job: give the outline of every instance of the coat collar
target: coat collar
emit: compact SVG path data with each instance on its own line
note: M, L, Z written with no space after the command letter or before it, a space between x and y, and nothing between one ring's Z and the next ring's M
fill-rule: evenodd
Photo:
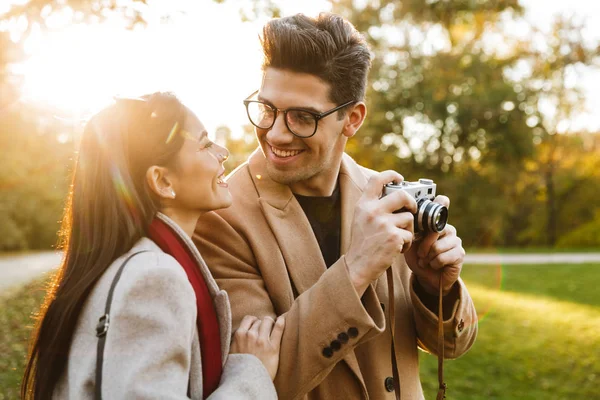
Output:
M201 255L189 236L181 228L178 224L161 212L157 212L156 217L170 227L178 236L197 264L207 285L211 297L214 297L220 290Z
M272 228L276 229L275 235L280 239L286 239L291 236L292 241L282 240L278 243L294 243L299 241L290 233L295 231L304 232L301 236L305 239L305 232L312 232L309 223L289 186L278 183L270 179L266 167L266 160L259 147L250 157L248 164L251 177L259 195L261 206ZM341 254L345 253L349 246L352 220L355 206L361 196L367 181L369 170L361 167L349 156L344 152L342 159L339 176L342 221L341 232ZM314 240L307 240L304 250L308 253L299 252L303 257L307 254L321 254L315 237L311 235ZM295 248L304 247L301 242ZM311 286L315 282L307 282Z

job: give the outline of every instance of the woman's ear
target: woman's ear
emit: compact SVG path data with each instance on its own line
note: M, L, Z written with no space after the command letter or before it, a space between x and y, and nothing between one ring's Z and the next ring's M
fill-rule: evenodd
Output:
M168 176L168 172L167 168L158 166L152 166L147 169L146 175L146 179L151 191L161 199L174 199L176 195L171 181Z
M347 111L346 120L342 134L348 138L354 136L364 121L367 113L366 104L363 102L356 103Z

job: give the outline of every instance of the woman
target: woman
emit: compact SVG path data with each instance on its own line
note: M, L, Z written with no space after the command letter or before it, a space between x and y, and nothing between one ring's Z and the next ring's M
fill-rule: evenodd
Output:
M230 348L231 316L227 294L219 289L190 238L198 218L202 213L229 206L232 199L223 178L227 150L211 142L203 125L193 113L170 93L157 93L137 99L120 99L90 119L84 132L61 231L64 258L42 308L34 336L21 390L23 399L148 398L172 399L185 398L277 398L272 381L277 371L284 320L244 318Z

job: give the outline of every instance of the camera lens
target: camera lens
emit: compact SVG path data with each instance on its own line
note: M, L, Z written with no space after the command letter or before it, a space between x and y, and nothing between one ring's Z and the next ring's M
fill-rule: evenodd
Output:
M446 206L440 205L436 210L434 216L434 222L433 226L435 227L435 231L438 232L442 231L445 227L447 222L448 216L448 210Z
M444 206L427 199L422 199L417 202L418 208L418 212L415 216L415 232L422 232L426 233L442 231L446 225L448 217L448 209Z

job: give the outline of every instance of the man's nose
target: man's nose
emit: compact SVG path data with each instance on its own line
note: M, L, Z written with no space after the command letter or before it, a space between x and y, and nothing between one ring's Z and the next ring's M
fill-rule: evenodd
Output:
M289 143L293 140L294 136L289 130L285 122L285 117L283 112L279 112L273 126L271 128L267 133L267 137L270 143L275 144L282 144Z

